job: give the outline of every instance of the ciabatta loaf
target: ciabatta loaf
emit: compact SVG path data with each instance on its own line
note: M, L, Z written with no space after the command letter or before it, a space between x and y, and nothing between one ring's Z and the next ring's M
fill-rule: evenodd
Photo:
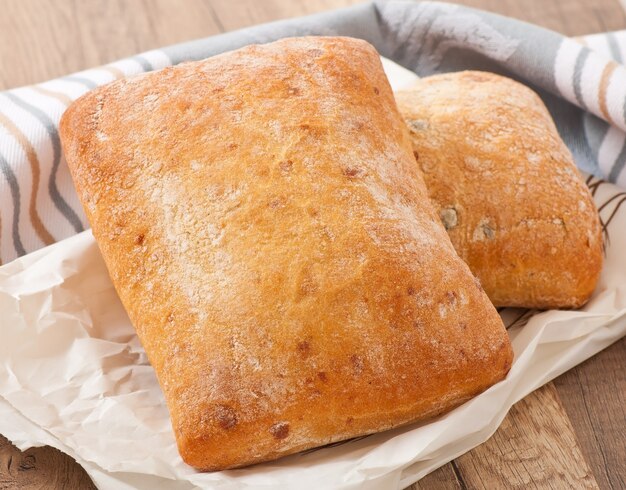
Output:
M60 123L64 149L79 194L114 283L157 374L170 411L174 431L183 460L198 468L212 470L241 466L397 426L446 411L503 378L511 365L511 346L498 314L464 262L458 257L431 204L413 157L409 136L374 48L359 39L291 38L267 45L255 46L114 83L87 94L70 107Z
M510 79L489 73L470 71L431 76L419 80L410 89L395 93L399 108L409 127L416 156L430 195L457 251L481 282L495 306L514 306L532 308L576 308L582 306L594 291L602 266L602 238L599 217L591 196L541 99L530 89Z

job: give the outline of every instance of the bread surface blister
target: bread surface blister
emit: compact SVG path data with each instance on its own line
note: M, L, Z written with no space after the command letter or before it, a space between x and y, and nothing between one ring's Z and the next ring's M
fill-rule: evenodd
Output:
M374 48L359 39L318 37L287 39L261 46L251 46L219 56L112 83L85 95L70 107L61 121L63 146L76 187L113 282L155 370L166 399L181 456L189 464L204 471L237 467L420 420L447 411L502 379L511 367L512 350L502 321L465 263L458 257L432 205L412 153L411 141Z

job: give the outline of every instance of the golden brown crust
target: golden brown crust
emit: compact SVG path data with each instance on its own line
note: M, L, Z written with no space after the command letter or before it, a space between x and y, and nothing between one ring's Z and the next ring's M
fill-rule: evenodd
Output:
M410 89L395 93L398 106L409 127L415 153L430 195L457 251L480 280L489 297L496 306L512 306L542 308L578 308L586 302L595 288L602 266L602 239L599 218L591 196L541 99L530 89L512 80L490 73L468 71L434 76L419 80Z
M69 108L61 122L62 140L73 178L114 283L154 367L167 401L182 459L198 468L215 470L264 461L312 447L400 425L445 411L503 378L511 365L512 351L501 320L468 269L456 254L430 203L411 154L410 141L375 50L365 42L346 38L295 38L240 50L105 86L86 95Z

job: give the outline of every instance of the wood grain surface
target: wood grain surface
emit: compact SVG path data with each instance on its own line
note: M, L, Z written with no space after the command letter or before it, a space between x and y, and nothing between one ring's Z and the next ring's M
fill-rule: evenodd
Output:
M577 488L626 489L626 338L611 347L542 388L515 405L499 429L490 440L412 485L411 489ZM33 83L101 64L146 50L273 20L303 15L357 3L353 0L96 0L3 0L0 5L0 90ZM511 16L547 27L571 36L626 28L626 15L618 0L461 0L459 3ZM94 487L85 472L69 457L50 447L32 448L22 453L0 435L0 489L88 489Z

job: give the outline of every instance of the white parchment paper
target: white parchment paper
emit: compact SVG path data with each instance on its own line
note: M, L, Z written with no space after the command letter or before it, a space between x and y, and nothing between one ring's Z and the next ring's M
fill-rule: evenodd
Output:
M201 474L186 466L178 455L165 403L154 373L112 285L91 232L85 232L11 262L0 268L0 431L22 449L47 443L75 457L101 489L122 489L253 488L402 488L489 438L513 404L532 391L626 335L626 215L620 208L619 187L594 181L592 188L605 225L606 260L601 280L592 300L580 311L559 311L537 312L508 309L501 312L510 332L516 358L507 379L451 412L435 420L284 458L275 462L237 470ZM385 61L385 66L394 88L414 82L415 76Z

